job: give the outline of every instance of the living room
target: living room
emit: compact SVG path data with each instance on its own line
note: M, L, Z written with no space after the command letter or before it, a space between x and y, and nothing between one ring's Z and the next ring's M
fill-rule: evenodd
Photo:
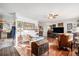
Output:
M10 43L14 45L10 46L12 45L8 46L10 45L5 46L4 43L7 43L5 42L3 43L2 48L0 45L1 52L0 50L0 55L8 55L7 53L3 53L2 51L9 47L15 47L11 49L15 50L13 49L15 48L17 52L20 56L78 56L79 54L79 40L78 42L79 36L79 16L78 12L79 8L78 6L79 4L72 3L74 4L66 3L67 4L63 3L28 3L30 4L26 3L11 3L13 4L6 3L2 3L4 4L0 4L0 34L0 38L1 42L5 41L7 40L5 39L11 39L7 41L13 40ZM11 34L7 34L11 32L11 29L13 32L11 33L15 33L12 37L9 35L13 35ZM12 30L13 27L11 26L15 26L16 27L15 31ZM18 55L16 53L14 54L8 54L11 56L16 55L14 56ZM7 52L9 53L9 51ZM4 46L6 47L3 47Z

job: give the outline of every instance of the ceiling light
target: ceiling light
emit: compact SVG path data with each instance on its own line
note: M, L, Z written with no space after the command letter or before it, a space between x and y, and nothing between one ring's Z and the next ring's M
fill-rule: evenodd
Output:
M48 15L48 19L53 19L57 17L58 15L58 14L50 12Z

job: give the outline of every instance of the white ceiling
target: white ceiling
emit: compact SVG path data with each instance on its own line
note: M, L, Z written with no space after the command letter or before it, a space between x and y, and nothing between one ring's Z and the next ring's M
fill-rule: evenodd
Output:
M16 12L18 15L29 18L40 21L49 21L47 20L52 21L47 18L47 17L50 11L55 12L59 15L56 19L57 20L62 20L70 18L78 17L79 15L79 4L77 3L69 3L71 4L65 3L15 3L17 4L13 3L7 3L9 4L5 3L7 4L0 4L0 7L4 8L3 7L7 9L5 10L8 10L10 12ZM2 6L1 7L1 5L2 5Z

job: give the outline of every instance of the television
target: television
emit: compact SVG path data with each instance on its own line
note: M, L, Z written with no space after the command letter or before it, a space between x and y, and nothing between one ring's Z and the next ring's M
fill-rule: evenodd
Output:
M56 27L54 28L53 29L53 33L64 33L64 27Z

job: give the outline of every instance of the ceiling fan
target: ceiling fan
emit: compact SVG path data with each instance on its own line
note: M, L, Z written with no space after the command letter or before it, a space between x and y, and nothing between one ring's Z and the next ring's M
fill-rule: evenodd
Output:
M49 13L48 15L48 19L53 19L57 18L58 14L54 13Z

